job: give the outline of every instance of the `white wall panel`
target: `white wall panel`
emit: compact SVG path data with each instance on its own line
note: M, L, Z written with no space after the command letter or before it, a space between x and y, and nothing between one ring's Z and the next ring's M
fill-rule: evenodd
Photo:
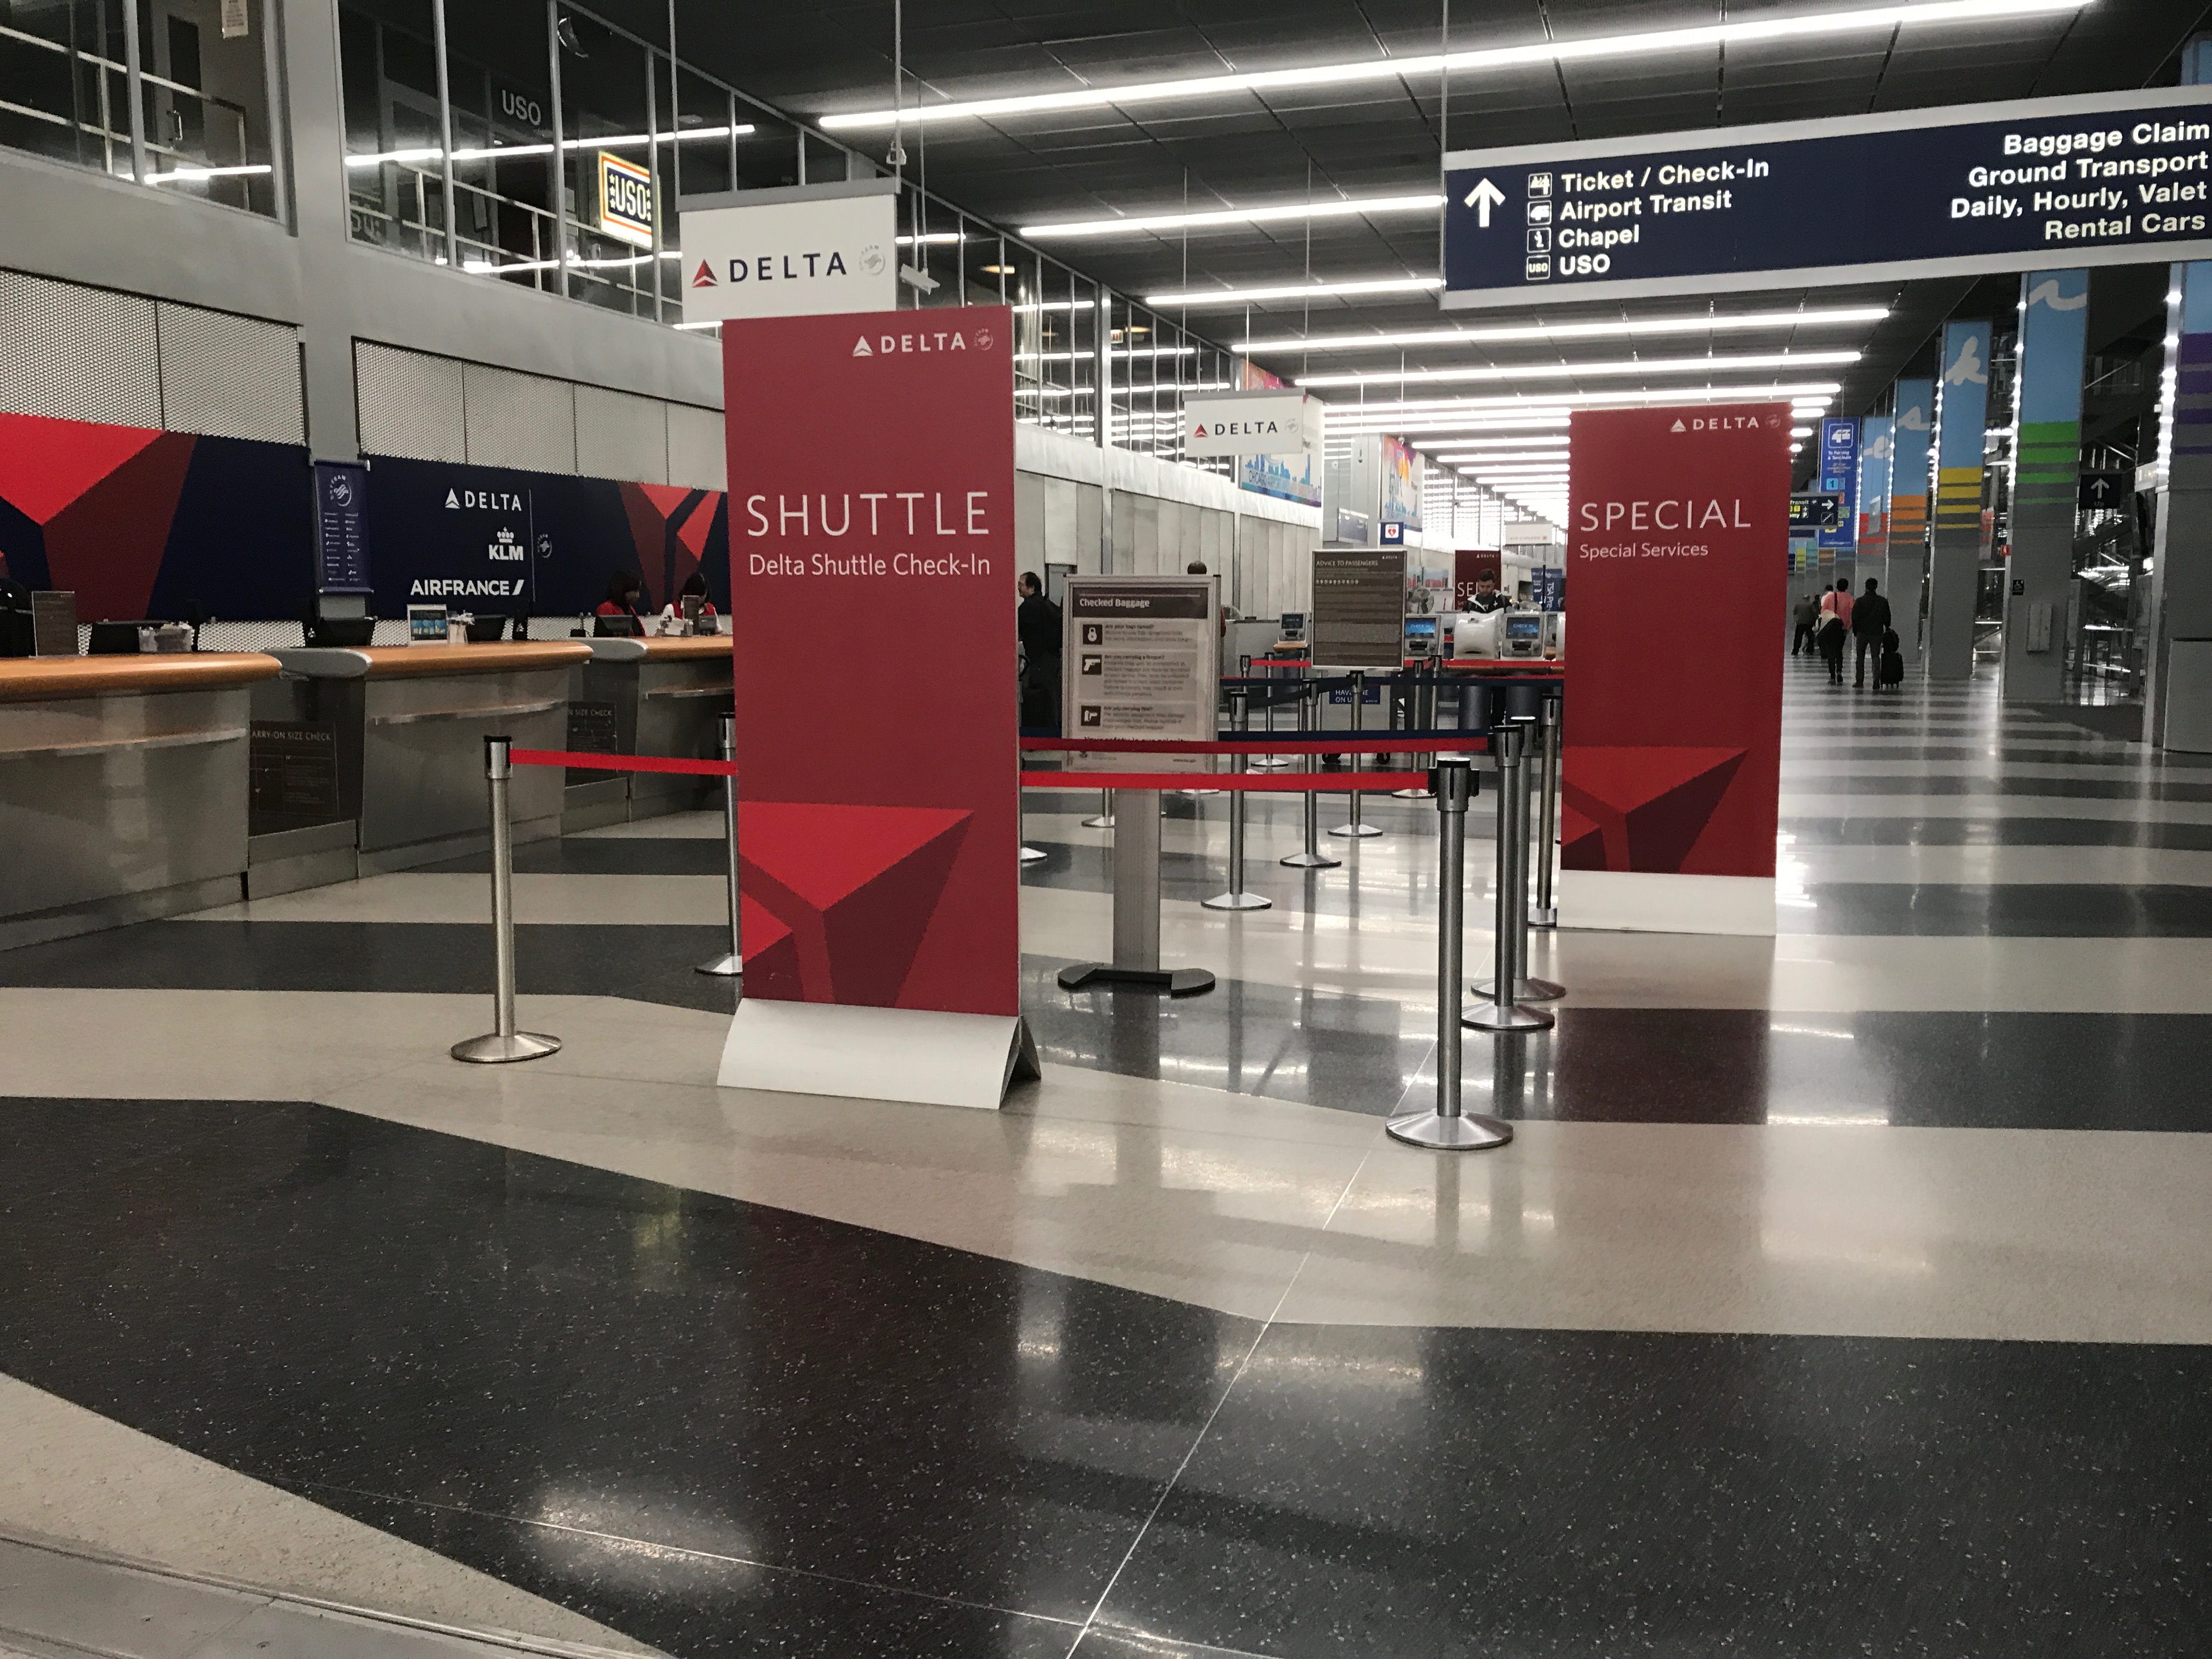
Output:
M464 365L455 360L359 341L356 343L356 391L361 448L367 454L459 463L468 460Z
M659 484L670 483L666 404L661 400L591 386L574 386L575 470L585 476Z
M0 409L8 412L155 428L163 426L154 305L149 299L0 270Z
M667 438L667 480L670 483L702 489L726 489L727 486L727 461L723 417L720 411L680 403L669 403L665 410Z
M161 301L156 306L163 422L171 430L297 445L306 442L306 419L298 331L291 325Z
M575 391L569 382L471 363L463 364L468 463L573 475L577 470Z

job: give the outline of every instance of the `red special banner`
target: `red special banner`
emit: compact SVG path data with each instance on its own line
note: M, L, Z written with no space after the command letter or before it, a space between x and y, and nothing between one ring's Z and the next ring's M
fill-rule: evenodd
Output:
M1573 677L1565 707L1561 863L1565 869L1768 878L1775 875L1782 675L1773 619L1784 611L1790 474L1788 405L1763 404L1577 411L1571 414L1567 590L1571 596Z
M745 1000L1013 1017L1018 1014L1018 811L1011 313L1002 307L733 320L723 324ZM860 1042L860 1026L812 1025Z

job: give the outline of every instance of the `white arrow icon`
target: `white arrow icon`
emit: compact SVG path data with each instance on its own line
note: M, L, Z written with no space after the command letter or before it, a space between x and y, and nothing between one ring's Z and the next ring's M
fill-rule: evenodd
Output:
M1479 181L1464 199L1465 205L1477 209L1479 228L1490 228L1492 208L1505 202L1505 195L1486 176Z

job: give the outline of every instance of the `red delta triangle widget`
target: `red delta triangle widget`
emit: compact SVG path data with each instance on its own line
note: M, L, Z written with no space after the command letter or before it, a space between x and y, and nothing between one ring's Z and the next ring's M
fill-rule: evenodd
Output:
M1782 671L1776 640L1786 582L1790 467L1787 404L1576 412L1571 416L1568 589L1576 598L1572 681L1565 710L1561 863L1576 869L1771 878L1775 872Z
M741 822L741 892L746 999L1010 1016L1019 1013L1018 692L1015 680L1012 315L1001 307L738 320L723 325ZM889 647L828 651L827 641L846 621L896 617Z

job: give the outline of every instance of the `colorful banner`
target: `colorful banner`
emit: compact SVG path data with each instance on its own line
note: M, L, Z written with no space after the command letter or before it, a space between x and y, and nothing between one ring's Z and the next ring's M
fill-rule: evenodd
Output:
M297 620L306 613L313 576L313 504L307 452L292 446L0 413L0 551L13 580L26 587L74 590L80 621L185 618L192 612L228 620Z
M1017 720L1012 313L1002 307L732 321L724 327L745 975L744 1011L775 1002L1012 1017L1018 1014ZM797 1089L847 1063L884 1059L819 1050L761 1085ZM890 622L896 648L834 651L830 635L861 617ZM738 1066L741 1010L723 1080L761 1082ZM937 1098L921 1088L894 1098Z
M1771 923L1778 809L1782 660L1773 634L1785 599L1790 463L1787 404L1577 411L1571 415L1571 513L1565 567L1575 590L1573 676L1565 702L1562 866L1568 870L1770 878L1747 897L1741 913ZM1755 920L1740 927L1717 922L1719 931L1760 931ZM1710 895L1700 902L1723 908L1725 898ZM1583 918L1579 925L1635 925Z
M1856 489L1855 573L1855 587L1863 592L1866 578L1883 579L1889 532L1889 490L1893 448L1893 420L1887 416L1870 416L1861 419Z
M2089 273L2079 269L2032 270L2022 278L2014 453L2015 470L2009 521L2003 640L2005 696L2009 700L2048 702L2063 698L2068 617L2074 579L2075 532L2081 487L2082 390L2089 295Z
M1973 627L1984 532L1983 501L1991 324L1954 321L1944 325L1936 405L1936 486L1927 623L1927 671L1931 679L1962 681L1972 678L1974 660Z
M1895 383L1890 509L1890 544L1893 550L1910 547L1915 551L1924 538L1929 521L1929 472L1933 423L1934 382L1927 380L1901 380Z
M1322 502L1322 458L1318 453L1302 451L1295 453L1250 455L1241 458L1237 464L1237 477L1241 489L1279 499L1318 507ZM1238 360L1238 384L1245 390L1279 389L1285 384L1280 378L1246 360Z
M1414 531L1422 529L1420 476L1421 460L1408 443L1396 438L1383 436L1380 440L1378 523L1397 523Z

